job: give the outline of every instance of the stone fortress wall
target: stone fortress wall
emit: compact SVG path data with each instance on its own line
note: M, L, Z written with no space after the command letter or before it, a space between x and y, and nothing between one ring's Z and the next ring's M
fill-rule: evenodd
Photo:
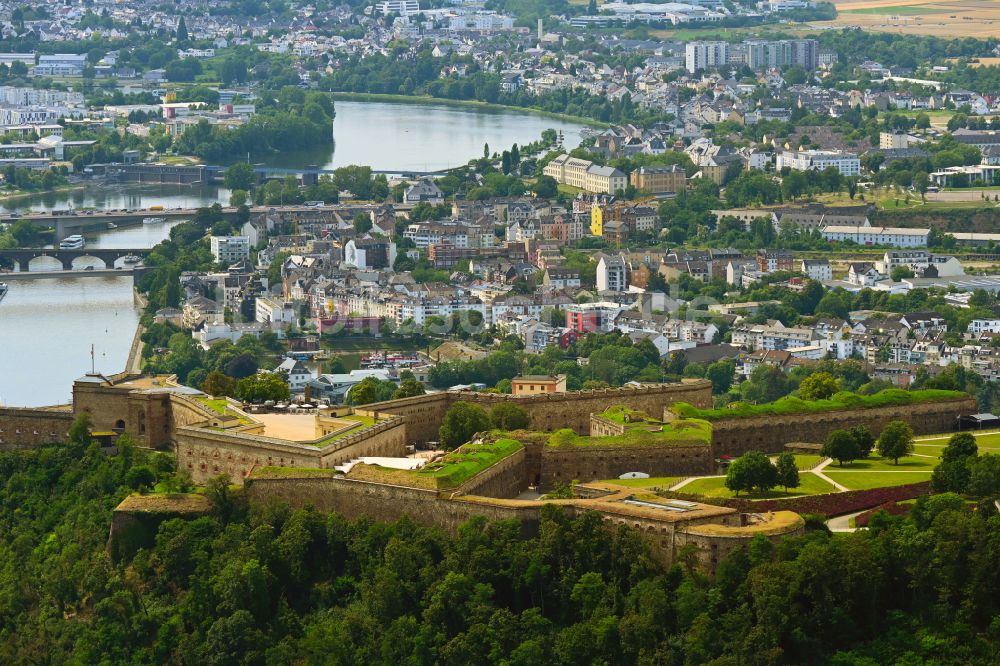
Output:
M965 397L908 405L801 414L715 419L711 444L699 439L619 444L549 444L550 432L568 427L580 435L614 436L625 434L626 426L598 415L614 404L649 414L665 414L669 405L681 401L701 407L711 407L711 383L700 379L680 384L525 397L465 392L446 392L374 404L353 412L377 418L374 425L334 438L299 442L264 436L260 423L217 413L161 378L114 377L89 377L75 383L73 413L64 409L0 410L0 445L30 446L64 437L75 413L89 412L95 430L129 431L143 447L176 449L179 469L187 469L198 484L224 472L237 483L245 482L252 502L280 499L296 506L311 505L352 518L366 516L386 521L403 517L452 530L473 516L518 520L528 534L536 530L544 502L514 499L532 483L546 491L563 482L613 479L626 472L644 472L656 477L712 473L716 456L737 455L753 448L773 453L791 441L823 441L831 430L865 423L877 435L889 420L907 420L917 434L951 431L959 415L977 412L974 398ZM530 432L523 433L522 448L449 492L345 478L330 468L362 456L403 456L407 446L435 440L444 412L458 400L489 406L509 401L524 408L531 417ZM605 494L595 487L590 499L554 500L573 516L589 510L597 511L608 524L624 524L638 530L664 562L673 562L684 545L693 545L700 565L710 569L729 551L760 533L771 539L803 532L803 521L794 514L741 514L733 509L703 505L678 513L632 500L631 490L620 487Z
M334 476L321 470L290 471L280 476L252 475L246 485L249 502L256 505L277 501L296 507L311 506L322 512L335 512L349 519L364 517L391 522L405 517L423 525L442 528L454 533L461 524L474 517L484 517L489 520L517 520L526 536L537 535L544 503L478 496L451 494L445 497L433 490L355 480ZM773 541L804 533L804 522L796 513L780 512L763 516L742 514L731 508L702 505L689 517L668 512L639 509L616 501L574 499L550 501L560 506L569 517L577 517L588 511L596 511L609 528L624 525L634 529L651 548L651 553L667 566L674 563L685 546L693 544L698 565L711 572L726 553L760 534Z
M539 431L552 431L568 427L581 436L590 433L590 414L602 412L612 405L620 405L649 414L662 414L665 408L676 402L686 402L700 408L712 408L712 382L701 379L687 379L680 383L525 396L465 391L452 391L383 402L356 409L358 413L383 415L392 414L403 417L406 421L407 438L410 443L422 444L438 439L438 430L446 412L451 405L460 401L475 403L487 409L502 402L510 402L526 410L531 418L529 429Z
M74 416L71 410L18 408L0 408L0 450L12 450L35 447L44 443L65 441Z
M978 412L977 403L971 395L960 398L905 405L840 410L815 413L724 418L712 421L712 457L717 458L723 455L738 456L751 450L759 450L769 453L779 452L785 444L796 442L822 443L832 431L866 424L876 438L888 422L896 420L907 421L916 435L946 432L954 430L957 417Z

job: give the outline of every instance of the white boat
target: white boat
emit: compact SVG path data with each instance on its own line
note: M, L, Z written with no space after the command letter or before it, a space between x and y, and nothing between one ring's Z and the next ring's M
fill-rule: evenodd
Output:
M83 249L85 246L85 240L82 235L72 235L62 240L59 244L59 249Z
M162 223L166 221L166 219L162 217L147 217L143 219L143 224L157 224Z
M2 301L7 294L9 288L7 284L3 282L0 282L0 301Z
M116 229L118 225L112 222L108 222L108 224L107 225L109 230L111 230Z

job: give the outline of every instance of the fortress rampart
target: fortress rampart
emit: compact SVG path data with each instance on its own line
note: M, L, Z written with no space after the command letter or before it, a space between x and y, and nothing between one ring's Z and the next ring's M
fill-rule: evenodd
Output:
M574 481L584 482L599 479L615 479L628 472L643 472L652 477L700 475L713 473L713 460L710 446L700 441L637 446L595 445L562 447L545 445L541 450L541 463L536 480L541 490L550 490L561 484L568 484Z
M445 413L452 404L461 401L479 404L487 409L501 402L511 402L526 410L531 418L530 430L547 431L569 428L583 436L590 432L590 414L604 411L610 405L620 405L650 414L662 414L665 408L676 402L686 402L700 408L712 408L712 384L709 380L693 379L680 383L525 396L465 391L454 391L376 403L357 410L359 414L397 414L405 419L407 440L412 443L422 444L438 439L438 432Z
M196 483L203 483L220 474L228 474L235 483L240 484L256 467L331 468L342 463L365 456L405 456L405 431L402 418L394 417L340 437L325 445L320 442L294 442L253 433L240 432L240 428L222 431L203 426L184 426L177 429L176 436L177 463L179 469L186 469Z
M18 408L0 408L0 450L12 450L37 446L44 443L65 441L70 426L74 417L70 410Z
M954 429L958 416L978 412L976 400L970 396L940 400L912 404L793 414L774 414L716 419L712 423L712 455L717 458L722 455L738 456L753 449L771 453L782 451L783 444L802 441L822 443L831 432L838 429L846 429L859 425L866 425L876 437L890 421L899 420L908 422L916 435L949 432Z
M420 524L440 527L453 533L467 520L479 516L492 520L518 520L526 537L536 535L545 503L466 495L443 498L434 490L345 479L321 470L281 470L281 475L271 476L265 471L247 478L246 489L250 503L259 505L278 500L294 507L312 506L323 512L335 512L350 519L365 517L391 522L404 516ZM595 499L552 500L572 518L590 510L599 513L608 526L623 525L636 529L656 557L666 565L674 563L685 545L695 545L697 562L703 569L712 570L725 553L762 533L771 540L804 533L804 522L797 514L786 512L765 515L741 514L734 509L700 504L682 513L625 503L634 496L629 490L619 488L617 492Z

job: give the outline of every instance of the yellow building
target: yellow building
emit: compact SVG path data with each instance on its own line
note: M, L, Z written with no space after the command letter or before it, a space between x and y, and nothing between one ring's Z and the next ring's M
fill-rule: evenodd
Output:
M563 375L529 375L516 377L511 380L513 395L534 395L556 393L565 393L567 376Z
M603 207L595 203L591 210L591 215L590 234L598 237L603 236L603 228L605 212Z

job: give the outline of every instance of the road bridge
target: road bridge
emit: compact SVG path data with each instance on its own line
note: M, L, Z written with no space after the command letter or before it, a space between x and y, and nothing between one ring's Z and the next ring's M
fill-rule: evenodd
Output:
M160 217L169 220L191 219L197 212L197 208L175 208L159 210L141 209L122 211L103 211L93 212L61 211L30 213L22 215L10 214L7 219L11 221L21 219L28 220L39 226L55 228L55 242L63 240L67 236L89 228L105 228L109 221L120 225L139 224L147 217ZM259 219L270 214L285 215L299 213L312 215L330 212L332 218L333 211L356 210L360 208L373 208L382 204L370 203L368 204L332 204L319 207L294 205L255 206L250 208L251 219ZM222 217L228 221L234 221L239 213L236 207L222 207ZM395 203L392 207L399 212L408 212L416 205Z
M106 269L113 269L116 261L130 255L144 257L150 253L150 249L130 249L126 248L116 249L80 249L40 248L29 248L27 249L6 249L0 250L0 262L16 264L21 272L26 273L30 270L31 262L40 257L51 257L59 261L63 267L63 271L74 271L74 261L85 257L101 261Z

